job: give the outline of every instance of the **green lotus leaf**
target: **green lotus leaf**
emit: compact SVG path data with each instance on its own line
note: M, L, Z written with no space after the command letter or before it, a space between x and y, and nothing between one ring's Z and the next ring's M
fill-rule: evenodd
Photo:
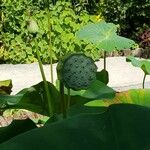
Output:
M113 99L97 100L89 102L86 104L84 105L89 106L109 106L113 104L124 103L136 104L138 105L150 107L150 89L132 89L130 90L118 93L116 93L116 95Z
M136 58L132 56L128 56L126 59L127 62L131 62L132 65L136 67L138 67L142 69L146 75L150 75L150 60L145 60L141 59L143 60L137 59Z
M127 38L122 37L118 35L117 34L117 28L118 26L112 23L107 23L104 21L103 21L96 23L92 23L85 26L79 31L78 31L76 35L79 39L84 40L88 42L90 42L94 44L100 49L110 52L115 50L119 50L128 49L135 46L136 45L134 41Z
M114 105L110 106L107 110L102 113L97 111L94 113L89 112L75 116L65 120L56 122L57 123L48 124L41 128L37 128L24 133L14 137L7 141L3 142L0 146L0 150L41 150L41 148L45 150L49 149L52 150L112 150L150 150L150 141L149 143L150 135L150 120L149 118L150 114L150 110L149 108L136 105L122 104L118 105Z
M144 74L150 75L150 61L146 60L142 61L142 67L141 65L142 70L146 73Z
M16 137L15 136L30 130L36 128L36 126L33 121L29 120L31 119L27 119L25 120L17 120L11 121L13 122L9 125L4 127L0 127L0 143L1 143L12 138L12 137Z
M7 95L1 94L0 97L0 109L6 110L7 109L24 109L28 110L44 115L48 115L48 110L47 106L48 106L47 102L45 99L45 92L43 86L44 85L43 82L41 82L37 84L28 88L26 88L22 90L18 93L15 95ZM52 97L53 108L55 112L56 111L59 104L59 93L53 84L52 84L48 82L48 88L50 92L50 96Z
M112 88L108 86L104 83L98 80L94 80L96 81L93 81L91 85L85 90L84 90L77 91L70 89L70 94L72 97L76 96L80 96L82 98L81 100L82 102L84 98L85 100L86 98L86 102L97 99L111 99L115 97L115 95L116 91L112 89ZM57 79L56 84L57 89L59 86L59 82ZM65 90L65 94L67 95L68 92L66 91L68 91L66 87ZM74 101L78 101L77 99Z

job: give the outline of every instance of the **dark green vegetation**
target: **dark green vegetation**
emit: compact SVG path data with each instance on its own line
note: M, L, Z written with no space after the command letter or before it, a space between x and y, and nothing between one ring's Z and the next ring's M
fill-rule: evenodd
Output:
M36 128L31 120L17 121L13 121L9 126L0 128L0 146L1 150L18 149L22 150L27 149L37 150L42 148L47 149L47 148L59 150L72 149L85 149L89 150L93 149L112 150L120 149L127 150L125 149L132 150L149 149L150 147L149 142L150 134L149 128L150 122L149 118L150 112L150 103L149 99L150 95L150 90L130 90L126 92L118 93L114 96L111 89L103 85L101 90L99 92L99 98L103 98L101 100L91 101L91 99L84 98L82 92L77 94L81 96L71 96L71 106L68 110L68 119L61 121L60 108L59 101L56 105L56 101L60 99L56 96L58 96L58 92L50 83L49 85L50 91L56 106L56 112L59 116L54 116L50 118L42 128ZM14 96L4 95L0 95L1 103L4 109L11 108L22 108L34 111L43 114L48 114L47 105L43 103L43 99L44 93L42 93L43 89L43 82L30 88L23 90ZM114 97L113 99L106 99L109 97L107 96ZM90 92L87 96L92 94L90 90ZM4 105L4 101L1 101L5 100L5 108ZM123 103L125 104L118 104Z
M86 113L79 114L69 119L59 122L51 124L47 123L44 127L38 129L34 129L15 137L8 141L0 145L0 150L17 150L15 149L24 150L36 150L47 149L64 150L68 149L75 150L82 150L84 149L89 150L93 149L94 150L139 150L146 150L150 149L150 145L149 141L150 137L150 128L149 130L150 120L149 118L150 114L150 110L149 108L136 105L122 104L117 105L113 105L105 109L105 112L102 113L100 112L101 108L97 109L94 107L92 113L89 109Z

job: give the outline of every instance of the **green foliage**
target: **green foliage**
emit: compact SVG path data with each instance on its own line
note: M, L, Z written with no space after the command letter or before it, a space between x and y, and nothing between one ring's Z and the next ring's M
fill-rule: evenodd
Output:
M9 63L29 63L37 61L36 51L36 47L34 41L34 35L30 34L27 29L27 22L30 20L36 20L39 27L39 32L37 36L38 45L40 49L41 60L45 63L49 63L50 61L49 57L50 57L49 51L48 38L49 27L46 6L40 1L34 2L26 0L22 0L16 1L11 0L6 3L4 1L2 5L2 9L4 16L1 37L4 49L2 59ZM52 55L53 61L57 61L61 56L66 54L70 52L84 52L89 55L90 55L94 58L97 58L99 53L96 51L94 46L90 44L86 44L80 41L75 38L75 32L82 26L90 22L97 22L96 17L90 15L85 11L81 11L80 13L76 14L70 2L57 2L55 6L51 5L51 8L49 16L50 18L50 22L52 26L51 39L53 53Z
M118 35L117 34L117 25L116 25L112 23L106 23L105 21L101 21L99 22L94 24L94 23L89 24L85 26L79 31L77 33L77 37L82 40L84 40L88 42L90 42L94 44L101 50L107 51L110 52L116 50L121 50L130 48L134 46L135 46L135 42L129 39L122 37Z
M73 150L92 150L90 149L97 150L114 150L118 149L125 150L146 150L150 149L150 145L149 141L150 137L150 118L149 120L150 113L150 109L146 107L128 104L122 104L118 105L112 105L106 110L102 113L102 112L96 110L91 113L91 112L84 113L68 119L51 124L46 124L44 127L31 130L25 133L15 137L1 144L0 147L1 150L27 150L25 149L32 150L51 149L60 150L64 150L68 149Z
M131 38L138 40L137 39L137 32L141 32L141 28L145 28L145 26L149 27L150 23L150 12L149 14L150 6L150 1L148 0L126 0L128 1L122 0L113 0L115 1L109 0L100 0L99 5L99 12L102 13L102 14L106 20L106 21L116 23L120 25L121 36L122 35L126 37Z
M40 83L29 88L24 89L15 95L0 95L0 109L4 110L9 109L24 109L32 111L40 114L49 116L48 103L46 99L46 94L43 88L44 84L45 83L41 82ZM79 96L83 98L85 103L89 101L94 99L109 98L113 98L115 95L115 91L111 88L107 86L99 81L95 81L95 82L91 84L87 90L77 91L71 91L71 95L73 99L74 96ZM52 102L51 101L52 104L54 113L58 113L58 115L61 111L60 106L60 95L61 91L60 90L60 94L53 84L49 83L48 82L48 87L49 89ZM72 104L74 105L81 102L74 100L73 100Z
M24 109L32 111L40 114L47 115L48 115L48 105L46 97L46 92L44 89L44 84L45 83L41 82L40 83L29 88L25 88L15 95L1 95L0 98L0 108L3 110L10 109L8 108L15 109ZM59 109L55 107L59 107L59 94L57 90L52 83L48 83L48 88L50 92L50 96L52 97L53 108L54 110L58 110Z

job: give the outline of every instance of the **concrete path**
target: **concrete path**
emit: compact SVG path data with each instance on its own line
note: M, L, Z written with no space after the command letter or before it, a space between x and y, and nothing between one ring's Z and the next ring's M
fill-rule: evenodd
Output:
M132 66L131 63L127 63L125 59L125 57L111 57L107 58L107 69L109 73L109 77L110 81L108 85L116 89L117 90L121 91L133 88L141 88L142 86L142 80L144 75L142 71L138 68ZM12 94L16 94L18 92L23 88L26 88L38 83L42 80L38 65L37 63L32 63L34 64L20 64L16 65L8 64L0 64L0 80L3 80L12 79L13 83L13 90ZM50 66L48 65L44 65L44 70L46 74L47 80L50 80ZM146 81L145 88L150 88L150 76L146 76ZM97 66L98 66L98 70L101 70L103 67L103 61L102 59L98 62L96 62ZM54 79L55 81L57 77L56 72L56 64L54 64Z

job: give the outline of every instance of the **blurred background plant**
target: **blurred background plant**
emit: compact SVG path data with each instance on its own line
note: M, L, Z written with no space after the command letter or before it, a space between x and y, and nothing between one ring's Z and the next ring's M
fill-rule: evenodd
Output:
M2 7L3 16L2 24L1 29L2 27L1 40L1 47L3 47L3 52L0 57L2 59L1 62L14 63L31 63L37 61L35 50L35 46L34 44L33 37L26 28L28 20L32 18L36 20L38 24L39 28L39 33L37 37L39 42L38 45L40 48L40 52L41 58L43 63L49 63L48 40L47 34L48 32L48 20L46 16L46 6L44 6L44 2L39 0L35 2L36 1L21 0L17 1L11 0L3 0ZM99 56L97 51L93 50L95 49L92 45L81 42L75 38L75 32L82 26L89 22L96 22L97 20L96 16L90 15L85 9L81 10L73 9L73 5L69 2L53 2L50 7L51 7L51 19L50 19L52 26L51 38L52 42L53 58L53 62L56 62L60 56L70 52L75 52L82 51L96 59Z
M99 10L103 15L106 20L106 21L116 23L120 25L120 34L126 37L133 38L134 40L138 40L138 37L139 33L143 32L143 28L148 28L150 24L150 12L149 14L150 6L150 1L148 0L141 0L143 1L137 0L115 0L114 1L108 0L99 0L101 1L99 4Z
M140 55L141 57L146 58L150 58L150 28L145 30L144 29L143 33L139 34L139 40L140 44L139 44L141 48Z
M94 22L94 23L103 19L109 22L121 25L118 31L120 35L131 39L135 40L140 43L139 36L146 30L150 28L150 0L137 1L133 0L113 0L115 1L107 0L67 0L69 1L61 0L50 0L50 5L52 30L51 37L52 35L53 62L57 62L59 60L60 56L70 52L76 52L81 51L91 56L95 59L98 59L100 55L98 51L94 50L97 49L91 45L77 40L74 35L77 30L81 27L86 24L90 22ZM46 6L44 0L2 0L0 5L1 9L0 15L0 29L1 27L0 44L1 49L0 56L0 63L29 63L36 62L37 60L35 52L35 46L33 40L33 36L28 32L26 28L27 24L27 20L32 19L30 18L37 20L40 29L38 37L41 57L43 63L49 63L48 40L47 34L48 30L47 25L48 21L46 15Z

